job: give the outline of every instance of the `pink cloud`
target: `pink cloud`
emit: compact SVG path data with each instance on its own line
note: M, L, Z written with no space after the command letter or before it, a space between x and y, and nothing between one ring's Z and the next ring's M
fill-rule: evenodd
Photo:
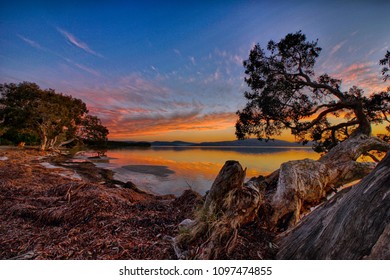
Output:
M215 105L205 105L193 98L186 95L186 93L168 87L159 81L147 79L137 74L132 74L117 79L105 85L88 88L71 94L80 98L86 102L91 114L96 115L101 119L103 123L110 131L109 139L126 139L147 136L157 136L165 133L174 132L180 132L222 130L228 128L234 127L236 117L235 113L226 108L222 108ZM214 78L218 78L219 73L217 73ZM209 109L212 113L207 113Z
M348 41L346 40L343 41L335 45L332 49L330 53L330 56L333 56L338 50L342 48L342 46Z
M77 47L85 51L86 52L99 57L103 57L102 55L93 50L84 42L83 42L77 38L72 34L65 30L60 28L57 28L58 31L66 38L68 42Z
M355 63L343 68L340 68L337 73L332 75L337 78L342 80L345 87L350 87L354 85L364 89L368 93L380 91L385 90L386 86L381 78L378 65L370 62L363 63Z

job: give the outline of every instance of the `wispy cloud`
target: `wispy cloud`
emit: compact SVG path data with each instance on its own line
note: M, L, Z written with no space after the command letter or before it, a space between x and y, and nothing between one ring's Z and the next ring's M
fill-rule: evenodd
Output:
M180 95L176 93L177 89L165 86L157 80L147 79L137 74L130 74L130 75L119 78L114 82L103 87L89 88L77 92L77 96L86 101L91 113L98 115L110 131L110 138L115 139L127 139L161 134L178 132L222 130L233 127L236 120L235 113L227 108L221 108L216 105L204 104L197 100L188 98L184 94ZM219 76L218 71L214 75Z
M101 58L104 56L102 55L97 52L93 50L84 42L83 42L77 38L72 34L65 30L58 27L57 28L58 32L59 32L66 38L68 42L77 47L85 51L86 52Z
M86 72L95 76L99 77L101 76L100 72L97 71L91 68L79 63L67 58L62 57L64 60L73 66L78 68Z
M342 48L342 46L348 41L346 40L343 41L335 45L332 49L330 53L330 56L333 56L338 50Z
M23 41L32 47L46 52L48 53L64 60L73 66L78 68L92 75L100 77L101 76L100 72L97 71L80 63L76 62L61 55L49 49L43 47L38 43L35 41L18 34L17 36Z
M195 65L196 65L196 62L195 57L191 56L189 58L192 64Z
M99 72L84 65L78 63L74 63L74 65L80 69L85 71L95 76L101 76L100 72Z
M380 73L377 65L371 62L362 62L360 63L354 63L342 68L336 73L332 74L338 79L342 79L343 83L346 87L350 87L354 85L364 89L368 94L375 91L380 91L385 90L386 86L381 79Z
M228 52L225 50L215 49L215 54L221 58L222 58L227 62L241 66L242 66L242 62L245 60L242 57L237 54L233 54Z
M21 35L18 34L17 36L26 43L30 45L31 47L41 50L43 50L42 46L38 43Z

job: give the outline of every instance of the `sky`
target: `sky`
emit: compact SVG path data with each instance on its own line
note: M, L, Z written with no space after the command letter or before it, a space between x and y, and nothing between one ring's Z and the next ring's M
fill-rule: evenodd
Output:
M116 140L151 141L158 140L179 140L195 142L229 140L235 139L234 128L237 117L235 112L244 107L246 102L243 94L246 89L243 60L247 59L250 50L255 43L265 46L270 39L278 41L286 35L301 30L311 42L317 39L322 51L315 68L317 74L327 73L343 80L343 89L347 90L351 85L359 85L368 94L386 87L380 76L380 67L378 62L390 47L390 0L347 1L284 0L260 1L202 1L98 1L26 1L0 1L0 83L36 82L41 88L49 88L81 99L87 104L90 114L97 115L110 132L109 139ZM280 138L294 140L287 131Z

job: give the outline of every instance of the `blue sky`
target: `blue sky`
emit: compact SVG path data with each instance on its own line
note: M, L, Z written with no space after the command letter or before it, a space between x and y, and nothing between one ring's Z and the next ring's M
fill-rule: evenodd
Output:
M390 1L241 1L68 1L59 4L54 1L2 1L0 5L0 83L28 81L35 82L43 88L52 88L60 92L80 98L86 102L92 114L98 115L109 129L111 139L147 140L175 140L198 141L234 139L235 112L246 104L242 94L245 90L243 60L247 58L251 47L257 42L264 46L271 39L278 41L287 34L301 30L311 40L319 39L319 44L323 49L316 67L317 73L325 72L343 79L346 91L350 85L360 85L368 93L385 87L380 77L379 59L383 57L390 44Z

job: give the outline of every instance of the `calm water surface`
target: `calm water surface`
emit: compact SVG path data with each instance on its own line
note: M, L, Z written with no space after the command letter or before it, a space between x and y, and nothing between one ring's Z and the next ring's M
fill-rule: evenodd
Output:
M243 168L247 168L247 178L260 175L266 175L279 168L280 164L287 161L307 158L318 159L320 156L309 148L292 148L280 147L276 148L230 147L158 147L150 148L138 148L109 150L106 154L108 159L103 161L99 160L94 163L100 167L112 169L115 173L115 178L122 181L131 181L141 188L151 191L158 194L172 194L179 195L186 189L190 188L202 194L209 190L214 180L221 168L227 160L236 160L240 162Z

